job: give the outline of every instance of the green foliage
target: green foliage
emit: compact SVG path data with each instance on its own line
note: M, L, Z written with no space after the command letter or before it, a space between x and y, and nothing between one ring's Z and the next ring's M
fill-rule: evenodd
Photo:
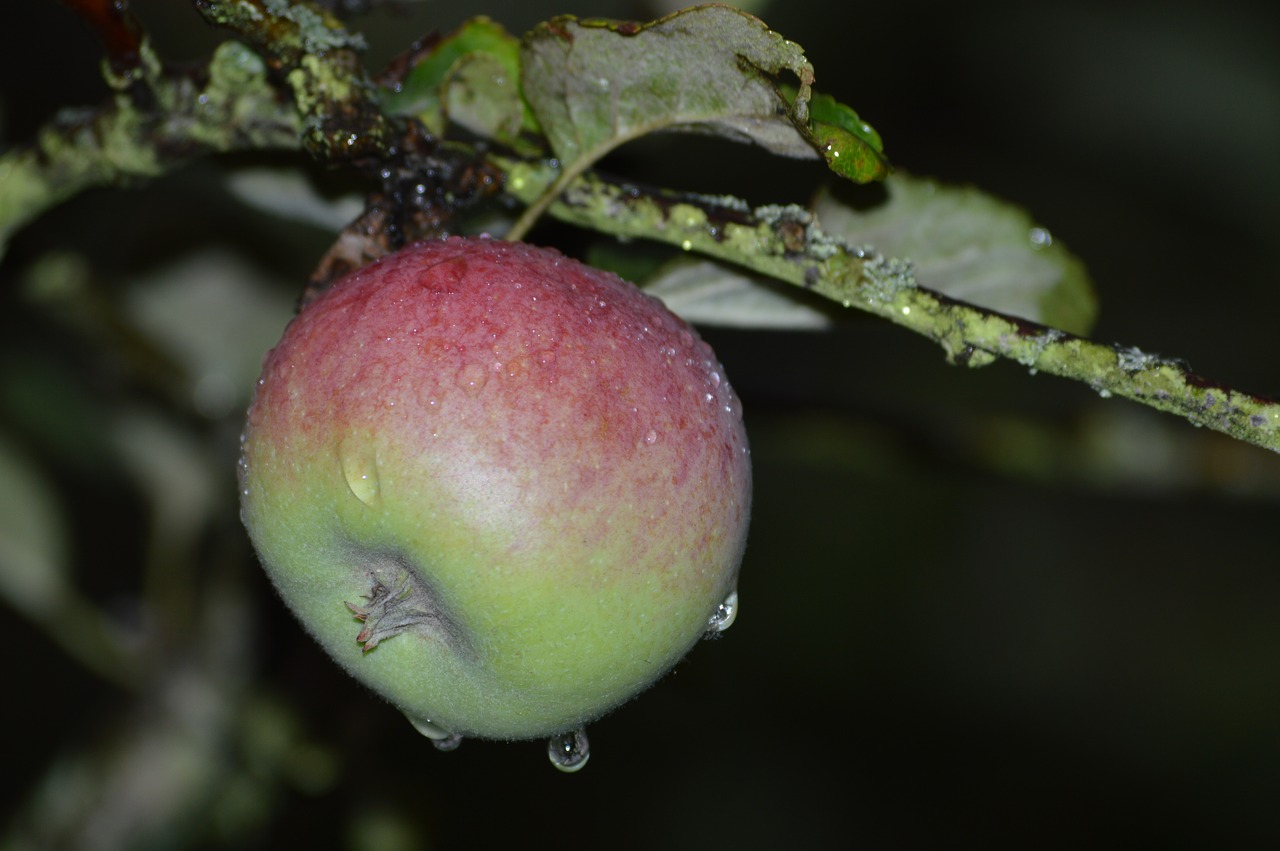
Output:
M411 68L402 81L384 94L383 104L389 113L417 117L433 134L444 136L450 123L523 153L536 153L540 146L526 138L539 132L537 121L520 93L520 41L486 16L468 20L455 31L441 38Z

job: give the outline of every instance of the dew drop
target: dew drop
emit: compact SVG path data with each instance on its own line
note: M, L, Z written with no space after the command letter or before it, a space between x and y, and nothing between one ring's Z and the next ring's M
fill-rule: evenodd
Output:
M458 387L471 395L479 393L487 380L487 373L484 367L478 363L470 363L460 368L455 379Z
M741 401L736 395L731 393L728 402L728 409L730 414L737 420L741 421L743 416L743 407Z
M379 475L375 456L371 448L360 447L349 451L344 451L341 457L341 466L344 477L353 495L366 505L376 508L381 502Z
M459 734L450 732L439 725L427 719L420 719L406 715L407 719L418 732L430 739L436 749L443 752L453 751L461 744L463 737Z
M574 731L553 736L548 741L548 756L553 765L561 771L568 773L576 772L585 766L589 758L589 744L585 728L580 728Z
M739 608L738 599L738 593L735 589L717 607L708 620L705 638L717 638L735 622Z
M1053 238L1051 234L1048 230L1041 227L1034 227L1029 230L1028 237L1033 248L1038 249L1042 249L1047 248L1053 244Z
M644 440L645 444L652 446L657 442L658 436L657 431L651 429L646 433Z

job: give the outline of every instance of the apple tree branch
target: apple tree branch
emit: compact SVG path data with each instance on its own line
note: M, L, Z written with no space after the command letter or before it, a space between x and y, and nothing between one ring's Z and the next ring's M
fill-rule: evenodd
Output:
M978 367L1004 357L1036 371L1083 382L1101 395L1123 397L1272 451L1280 451L1280 402L1225 386L1192 372L1182 361L1149 354L1133 347L1095 342L1057 329L969 304L917 285L909 262L850 246L824 232L810 211L795 206L751 208L735 198L689 195L607 180L596 173L576 178L549 209L552 217L619 237L653 239L734 264L802 288L852 308L862 309L938 342L952 364ZM521 200L537 198L554 179L554 170L542 164L509 163L508 190Z

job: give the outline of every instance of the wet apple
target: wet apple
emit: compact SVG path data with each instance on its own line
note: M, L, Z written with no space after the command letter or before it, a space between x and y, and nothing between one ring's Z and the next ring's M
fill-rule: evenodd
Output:
M516 739L571 732L633 696L667 672L710 627L723 621L736 585L748 527L751 472L740 406L712 350L683 321L629 283L546 249L482 238L453 238L409 246L346 277L301 310L267 358L246 425L240 471L243 519L262 563L288 607L335 661L431 733Z

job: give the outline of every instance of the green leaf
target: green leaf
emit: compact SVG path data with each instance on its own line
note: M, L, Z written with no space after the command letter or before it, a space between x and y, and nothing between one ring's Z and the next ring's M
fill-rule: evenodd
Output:
M520 94L518 74L502 59L488 54L472 53L460 58L452 68L443 88L444 107L448 120L482 137L494 140L520 153L532 154L541 153L541 146L534 141L533 132L538 126Z
M833 171L852 181L860 183L882 180L889 175L889 165L883 154L883 147L880 135L851 108L828 95L814 92L810 98L809 131L815 145Z
M415 116L435 135L444 137L450 122L482 137L494 140L522 153L536 152L537 122L519 92L520 60L520 41L487 17L477 17L463 23L459 28L436 43L429 52L417 60L398 90L384 92L383 105L390 114Z
M1087 334L1098 310L1090 278L1082 263L1033 220L1023 209L970 187L953 187L899 173L886 180L887 202L868 210L856 210L823 191L813 207L822 229L855 245L869 245L882 255L910 259L918 284L970 303L1079 334Z
M768 29L760 20L727 6L702 6L676 13L647 25L560 17L540 25L525 36L521 52L523 90L553 150L568 172L578 173L620 144L658 130L707 132L737 140L753 142L774 153L792 157L817 158L817 150L806 135L809 89L814 74L800 47ZM797 95L790 102L778 89L778 74L795 75Z
M811 92L806 133L812 145L823 157L832 171L854 182L865 183L882 180L891 172L879 134L850 107L825 94ZM780 89L789 102L794 101L798 94L795 87L783 84Z

